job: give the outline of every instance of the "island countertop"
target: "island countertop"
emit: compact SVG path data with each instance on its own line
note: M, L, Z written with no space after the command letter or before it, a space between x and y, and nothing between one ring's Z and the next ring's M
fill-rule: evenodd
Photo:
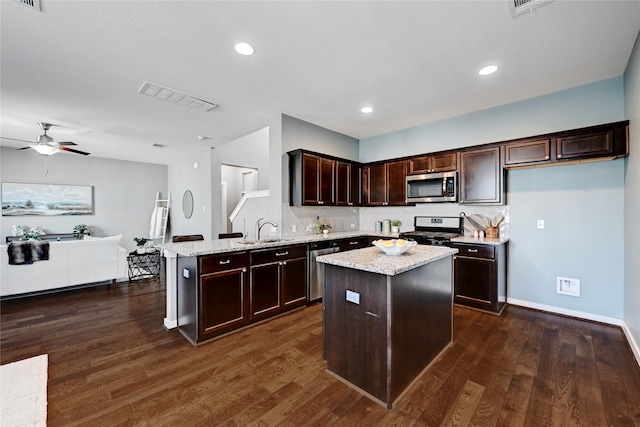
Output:
M441 246L416 245L403 254L396 256L387 255L376 247L366 248L345 252L341 252L320 256L316 258L317 262L344 267L391 276L394 276L413 269L452 255L458 252L459 250Z

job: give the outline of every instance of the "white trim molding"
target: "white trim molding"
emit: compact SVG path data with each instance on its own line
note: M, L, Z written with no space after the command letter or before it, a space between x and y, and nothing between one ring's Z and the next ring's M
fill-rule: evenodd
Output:
M625 335L635 357L637 363L640 367L640 347L637 342L634 338L630 330L625 322L623 321L622 329Z

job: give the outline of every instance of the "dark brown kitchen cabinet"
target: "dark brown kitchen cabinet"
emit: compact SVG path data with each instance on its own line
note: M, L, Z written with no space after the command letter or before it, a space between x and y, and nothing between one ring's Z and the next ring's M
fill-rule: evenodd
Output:
M356 206L360 205L360 193L361 185L360 181L361 171L361 167L356 164L343 161L336 161L336 205L341 206Z
M463 305L500 314L506 304L506 261L507 243L500 245L491 245L454 243L450 246L460 251L454 257L454 303Z
M551 158L551 139L548 138L538 140L517 142L508 144L503 147L504 152L505 166L509 166L529 164L549 162Z
M366 206L406 206L406 175L407 168L405 160L396 161L363 166L363 204Z
M430 173L456 171L457 169L457 152L450 153L442 153L429 155L408 159L407 163L408 165L408 175L417 175Z
M303 205L314 206L355 206L361 203L360 183L361 167L359 163L322 154L301 150L295 150L288 153L289 157L289 202L291 206L299 206Z
M593 157L600 157L614 155L614 131L605 129L604 130L579 134L573 135L561 136L556 139L556 158L559 160L571 160L588 158Z
M251 251L250 286L250 307L251 319L259 320L305 304L306 300L307 258L307 245L298 245L269 249Z
M324 158L306 153L302 153L302 160L303 165L302 172L302 190L303 204L308 205L335 205L335 168L336 164L335 160Z
M338 246L341 252L357 249L365 248L371 246L371 238L367 237L353 237L355 238L344 239L338 240Z
M249 253L244 252L198 257L178 257L178 329L193 345L208 339L247 325L250 320L249 312L248 283Z
M460 153L460 173L459 204L504 204L504 171L500 159L500 146L493 147L475 150L464 151Z

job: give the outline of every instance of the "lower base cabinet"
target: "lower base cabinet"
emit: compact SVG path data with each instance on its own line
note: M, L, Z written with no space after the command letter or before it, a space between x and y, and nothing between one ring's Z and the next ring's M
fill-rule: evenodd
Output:
M454 257L454 303L500 314L506 304L506 267L507 243L500 245L462 244L454 243L452 247L460 250Z
M307 262L307 244L279 248L192 257L178 257L177 303L178 330L194 345L305 304L306 300Z
M252 251L251 256L250 285L250 305L251 319L262 319L305 304L306 300L307 260L307 245L297 245L283 248Z

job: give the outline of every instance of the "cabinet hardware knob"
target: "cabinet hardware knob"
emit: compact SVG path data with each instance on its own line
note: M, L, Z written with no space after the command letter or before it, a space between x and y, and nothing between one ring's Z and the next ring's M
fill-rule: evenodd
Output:
M468 252L472 253L476 253L479 251L476 249L468 249Z
M222 261L223 260L219 261L219 265L225 265L230 263L230 260L226 259L228 260Z
M247 272L247 269L246 268L242 268L242 272L245 273Z
M282 262L282 264L283 266L288 264L287 263L286 261L284 262Z
M277 253L274 255L279 256L283 256L288 255L288 251L286 251L282 253Z
M378 318L380 316L377 314L373 313L369 311L366 311L366 314L371 316L374 317Z
M348 243L351 245L356 245L359 243L357 241L353 241Z
M322 204L325 202L322 201L318 201L318 204Z

